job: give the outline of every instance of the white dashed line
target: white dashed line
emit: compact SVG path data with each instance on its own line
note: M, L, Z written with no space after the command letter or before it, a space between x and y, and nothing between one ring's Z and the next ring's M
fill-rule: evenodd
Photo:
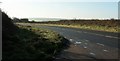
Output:
M81 44L83 42L75 42L75 44Z
M99 45L104 46L104 44L96 43Z
M90 52L92 53L88 53L91 55L95 55L97 54Z
M73 41L73 39L70 39L70 41Z
M85 45L84 48L87 48Z
M104 52L108 52L108 50L103 50Z

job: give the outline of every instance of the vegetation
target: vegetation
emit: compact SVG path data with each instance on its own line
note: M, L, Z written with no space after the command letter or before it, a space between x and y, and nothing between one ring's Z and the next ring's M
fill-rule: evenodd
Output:
M12 21L12 22L17 23L17 22L24 23L29 23L29 19L25 18L21 18L21 19L14 17Z
M53 60L56 54L62 50L66 45L67 47L67 42L68 42L65 38L54 32L46 29L32 27L30 26L23 26L19 25L15 26L11 21L13 21L4 13L2 13L3 17L3 27L2 31L3 35L2 40L3 38L2 47L3 45L2 54L2 59L3 61L6 60L17 60L15 61L22 60L34 60L49 61ZM8 23L4 22L5 21L9 22ZM13 30L10 30L11 29Z
M85 29L96 30L103 31L114 32L118 32L120 29L118 25L120 22L120 21L115 19L105 20L96 20L98 19L94 20L90 19L92 20L81 20L83 19L77 20L78 19L74 20L75 19L71 20L65 20L55 21L41 22L37 22L35 23L43 24L47 25L48 24L52 26L60 26L67 27L80 28Z
M6 43L7 47L6 45L6 49L3 54L4 54L3 57L5 59L41 59L45 60L52 59L56 54L57 53L65 46L63 42L66 41L62 38L64 37L62 37L58 34L49 30L35 28L29 27L19 26L20 29L19 30L15 35L11 36L9 36L9 42Z

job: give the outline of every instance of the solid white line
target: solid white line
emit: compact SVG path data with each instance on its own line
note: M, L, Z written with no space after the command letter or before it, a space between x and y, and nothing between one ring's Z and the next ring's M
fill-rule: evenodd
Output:
M104 36L110 38L120 39L119 37L109 36Z

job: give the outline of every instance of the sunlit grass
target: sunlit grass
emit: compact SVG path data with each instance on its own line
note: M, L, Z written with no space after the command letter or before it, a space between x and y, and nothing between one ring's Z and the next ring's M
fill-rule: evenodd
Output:
M118 32L120 28L116 27L111 27L103 26L91 25L87 26L89 25L78 25L80 24L76 25L75 24L73 25L74 24L70 25L58 24L36 24L39 25L43 25L52 26L56 26L67 27L76 28L85 29L94 30L101 31L114 32Z

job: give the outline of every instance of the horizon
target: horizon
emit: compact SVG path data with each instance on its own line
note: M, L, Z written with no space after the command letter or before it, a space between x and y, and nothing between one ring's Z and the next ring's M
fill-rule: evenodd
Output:
M28 18L29 21L42 22L50 21L54 21L67 20L112 20L110 19L119 20L117 19L112 18L108 19L92 19L88 18L90 19L86 18L88 19L82 18L84 19L80 18Z
M10 16L8 17L14 18L12 17L23 18L54 18L69 19L112 19L110 18L118 19L118 3L116 2L38 2L37 0L33 1L34 0L26 1L20 0L22 1L12 0L16 2L6 1L0 1L2 2L1 6L1 10L5 12Z

